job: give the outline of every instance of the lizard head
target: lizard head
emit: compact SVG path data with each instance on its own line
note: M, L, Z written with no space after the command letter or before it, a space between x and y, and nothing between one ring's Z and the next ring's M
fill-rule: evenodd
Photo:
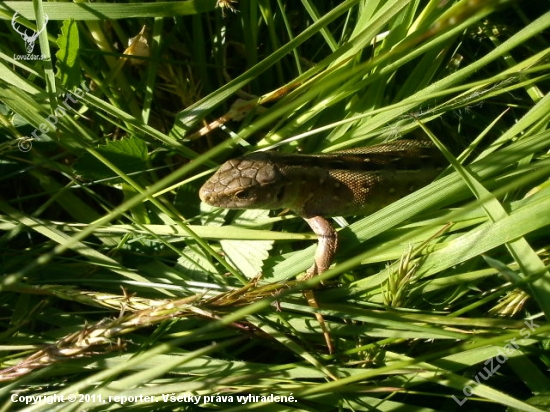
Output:
M210 205L225 208L256 209L276 209L282 207L282 199L284 195L284 187L283 180L278 170L265 153L258 152L236 159L230 160L223 164L220 168L201 188L199 194L202 201Z

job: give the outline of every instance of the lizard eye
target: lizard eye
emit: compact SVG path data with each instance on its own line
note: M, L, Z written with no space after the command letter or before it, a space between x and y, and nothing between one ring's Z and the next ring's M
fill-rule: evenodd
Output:
M248 199L249 195L249 191L247 190L241 190L237 192L236 192L234 196L238 199L240 200L244 200Z

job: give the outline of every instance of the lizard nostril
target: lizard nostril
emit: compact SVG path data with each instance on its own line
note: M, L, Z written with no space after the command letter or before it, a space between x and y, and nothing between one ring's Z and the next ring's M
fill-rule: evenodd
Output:
M203 203L211 204L212 197L212 193L207 190L204 190L204 188L201 188L200 192L199 190L199 197Z

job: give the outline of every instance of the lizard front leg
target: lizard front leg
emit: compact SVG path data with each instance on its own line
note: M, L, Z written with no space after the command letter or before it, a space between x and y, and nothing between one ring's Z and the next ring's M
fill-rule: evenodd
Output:
M307 270L304 279L305 280L309 279L314 276L322 273L328 269L336 252L338 241L338 237L337 233L330 223L324 218L320 216L316 216L309 218L304 218L313 231L318 237L318 245L315 254L314 264Z
M303 280L307 280L314 276L322 273L328 269L330 265L337 248L337 244L338 240L337 233L329 222L324 218L320 216L315 216L311 218L305 218L306 221L318 237L318 245L315 254L315 259L313 265L307 270ZM315 312L315 316L322 330L328 350L330 354L334 353L334 348L327 328L323 316L319 313ZM304 295L310 306L316 309L320 309L312 290L304 291Z

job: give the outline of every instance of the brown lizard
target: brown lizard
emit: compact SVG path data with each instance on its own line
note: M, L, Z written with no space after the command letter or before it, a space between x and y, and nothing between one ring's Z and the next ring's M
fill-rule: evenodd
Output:
M325 217L356 215L368 215L430 183L445 166L442 155L430 141L400 140L390 143L323 154L302 155L271 152L258 152L227 161L202 187L199 194L201 200L210 205L225 208L250 209L275 209L288 208L303 218L320 238L313 265L307 272L308 277L324 272L329 267L337 247L337 234Z
M323 154L286 154L274 152L257 152L227 161L202 187L199 194L202 201L211 205L224 208L257 209L276 209L287 208L305 219L319 239L313 265L306 271L306 278L322 273L329 268L337 247L337 233L326 218L331 216L368 215L428 184L438 175L446 164L442 155L430 141L420 140L399 140L390 143ZM317 306L312 295L305 295L312 306ZM332 346L327 338L330 352ZM325 324L318 318L323 328Z

